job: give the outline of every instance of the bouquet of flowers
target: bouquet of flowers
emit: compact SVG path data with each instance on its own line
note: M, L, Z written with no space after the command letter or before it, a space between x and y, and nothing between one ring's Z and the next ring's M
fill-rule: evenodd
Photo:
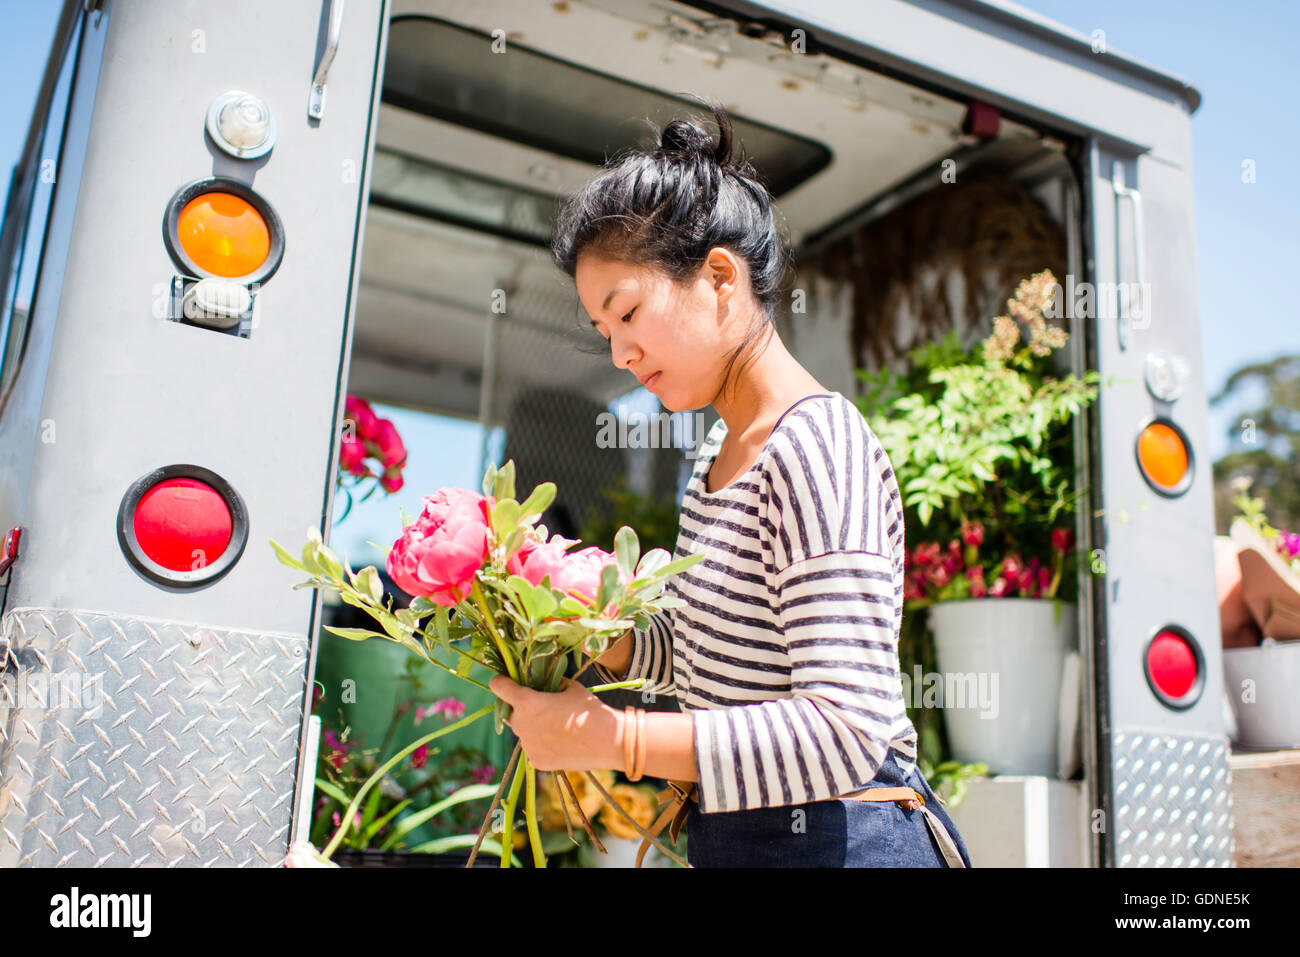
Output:
M425 498L425 508L415 520L403 514L403 532L387 552L386 569L400 588L415 597L406 608L386 606L377 570L371 566L354 573L323 542L317 529L308 529L308 540L298 558L271 540L280 562L310 576L294 586L335 590L343 602L362 609L377 621L383 631L330 627L329 631L355 641L384 636L473 685L492 690L469 676L475 662L537 691L557 692L571 663L584 669L630 627L647 628L653 613L685 604L663 591L668 577L694 565L703 555L692 555L673 561L669 551L654 548L641 557L637 534L627 525L617 530L613 554L593 546L568 554L578 540L548 535L545 526L535 524L555 498L555 484L543 482L522 503L515 499L514 462L486 471L482 494L446 487ZM480 845L509 778L502 833L511 836L519 791L526 784L525 818L535 865L546 866L537 817L536 770L517 746L478 836ZM496 703L411 743L375 773L380 777L417 747L495 711L497 733L502 732L510 706L499 698ZM639 679L594 687L593 692L641 685ZM441 648L456 664L447 666L432 655ZM327 858L341 839L341 830L323 853ZM363 787L353 802L359 805L367 789ZM509 866L510 853L501 854L502 866ZM352 819L351 813L342 816L345 829Z

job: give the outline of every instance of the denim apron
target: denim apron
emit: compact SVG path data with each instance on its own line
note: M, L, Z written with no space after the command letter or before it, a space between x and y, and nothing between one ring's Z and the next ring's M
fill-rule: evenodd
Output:
M685 822L688 863L694 867L910 867L941 868L949 866L924 814L927 810L942 822L967 868L971 866L967 849L957 829L918 768L904 776L891 748L883 765L867 787L911 787L925 798L925 809L908 810L894 801L831 800L729 812L702 813L693 799Z

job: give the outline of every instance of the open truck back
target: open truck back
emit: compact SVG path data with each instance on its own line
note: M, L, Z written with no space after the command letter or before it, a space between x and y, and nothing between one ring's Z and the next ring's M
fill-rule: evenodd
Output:
M1230 866L1233 842L1212 542L1213 515L1197 305L1190 125L1200 95L1185 82L1008 4L970 0L645 3L639 0L539 3L436 0L68 1L61 17L24 152L10 185L0 255L4 294L0 326L0 529L11 532L0 644L8 692L0 691L0 866L277 865L305 825L316 761L307 715L322 609L317 592L298 590L267 544L331 528L345 394L504 427L517 448L556 443L547 429L628 393L629 380L602 355L573 348L577 297L547 258L548 216L616 148L645 133L633 119L691 112L679 91L701 91L725 103L789 225L810 306L781 325L790 349L819 380L849 396L857 391L845 284L816 276L819 256L901 204L979 170L1030 192L1064 233L1069 281L1097 290L1093 313L1071 317L1070 365L1112 380L1074 432L1085 497L1076 536L1105 574L1080 576L1079 633L1084 666L1083 775L1065 825L1090 866ZM176 237L191 201L211 191L235 197L266 230L205 262ZM1199 652L1195 689L1174 702L1150 686L1143 660L1153 635L1173 627ZM1192 456L1189 477L1175 490L1149 485L1134 455L1138 433L1153 420L1179 430ZM192 540L151 537L172 511L193 517ZM220 108L236 101L244 123L222 128ZM1123 289L1155 290L1141 311Z

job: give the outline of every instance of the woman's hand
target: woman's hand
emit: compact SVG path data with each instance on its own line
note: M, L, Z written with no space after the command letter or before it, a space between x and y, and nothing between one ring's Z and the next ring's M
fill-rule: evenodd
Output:
M559 692L540 692L522 686L502 675L491 678L489 686L492 691L512 706L512 715L506 723L518 737L531 764L540 771L564 770L577 771L603 769L623 770L624 760L618 740L619 713L604 704L582 684L566 677Z

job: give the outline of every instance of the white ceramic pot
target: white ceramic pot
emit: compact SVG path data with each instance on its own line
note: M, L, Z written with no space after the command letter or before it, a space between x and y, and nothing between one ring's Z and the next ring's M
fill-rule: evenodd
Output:
M941 702L952 757L964 763L982 761L995 773L1057 777L1062 677L1066 659L1077 647L1076 605L1052 600L1010 597L971 599L939 603L928 608L943 692ZM913 690L913 701L922 700Z
M1245 748L1269 750L1300 747L1300 641L1291 640L1279 642L1267 638L1258 646L1223 650L1225 686L1237 724L1237 744Z

